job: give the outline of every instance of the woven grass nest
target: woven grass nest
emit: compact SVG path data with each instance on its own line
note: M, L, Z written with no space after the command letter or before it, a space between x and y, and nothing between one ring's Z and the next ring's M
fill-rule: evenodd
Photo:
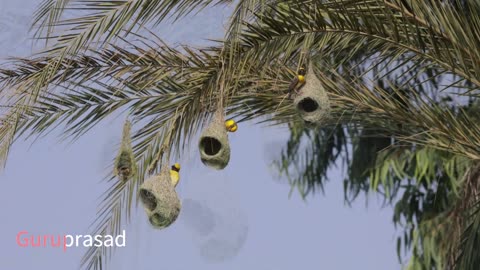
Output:
M312 64L310 62L305 78L306 81L304 86L300 90L299 94L295 97L294 102L295 107L301 118L305 121L308 126L316 125L320 124L323 120L329 116L330 112L330 102L327 93L322 85L320 81L316 76L313 70Z
M161 229L166 228L176 221L181 209L181 203L176 192L174 187L171 183L171 181L168 168L162 170L160 174L153 176L145 181L140 188L139 193L140 198L147 215L150 223L154 228Z
M137 167L135 162L135 158L133 152L130 135L131 131L131 125L130 121L126 121L123 128L121 147L115 161L114 174L119 177L122 181L126 181L135 175L137 171Z
M199 142L199 148L200 156L202 163L209 167L219 170L224 169L228 164L230 160L230 153L231 151L229 143L228 136L225 126L223 112L217 112L216 115L210 124L203 132L200 137Z

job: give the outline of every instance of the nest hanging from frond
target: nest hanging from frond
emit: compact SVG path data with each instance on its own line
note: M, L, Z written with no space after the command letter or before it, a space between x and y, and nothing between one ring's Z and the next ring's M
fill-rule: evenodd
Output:
M316 76L313 70L312 64L310 62L305 78L305 85L301 89L299 93L293 101L296 109L300 116L307 124L312 125L318 125L329 116L331 107L330 106L330 102L327 93L319 79Z
M127 120L124 125L122 135L122 139L120 149L115 161L114 168L114 174L119 177L122 181L126 181L131 178L136 174L137 170L135 159L133 152L130 135L131 131L131 123Z
M201 160L205 165L218 170L224 169L228 165L230 158L230 148L227 131L225 127L224 113L222 108L215 113L214 117L209 125L202 133L200 137L199 144L199 148Z
M163 167L160 174L153 176L145 181L139 189L139 195L151 225L155 228L160 229L166 228L176 221L181 209L181 203L176 192L174 187L171 182L170 174L168 165Z

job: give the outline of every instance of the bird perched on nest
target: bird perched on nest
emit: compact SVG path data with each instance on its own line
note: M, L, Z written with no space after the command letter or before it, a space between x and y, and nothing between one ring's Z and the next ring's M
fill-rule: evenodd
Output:
M180 169L180 165L179 163L175 163L171 168L170 173L171 182L174 187L176 187L180 179L180 175L179 173Z
M293 94L298 92L300 89L305 83L305 77L306 71L304 67L301 67L298 72L297 76L295 78L291 83L289 86L289 92L288 97L291 98L292 98Z
M228 119L230 120L225 121L225 126L227 131L232 132L233 132L237 131L238 127L236 123L233 119Z

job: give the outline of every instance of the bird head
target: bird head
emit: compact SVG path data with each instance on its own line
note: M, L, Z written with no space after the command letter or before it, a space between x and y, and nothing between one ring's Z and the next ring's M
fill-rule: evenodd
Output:
M180 164L179 163L176 163L172 166L172 170L179 172L180 170Z
M228 119L230 120L225 121L225 126L227 130L227 131L231 132L235 132L238 128L237 124L236 123L233 119Z
M300 67L299 71L298 72L299 75L304 76L306 73L305 67Z

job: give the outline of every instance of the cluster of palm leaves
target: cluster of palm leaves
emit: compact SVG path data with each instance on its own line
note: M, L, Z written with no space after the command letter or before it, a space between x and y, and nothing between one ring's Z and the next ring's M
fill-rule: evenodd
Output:
M91 0L44 0L34 16L35 37L46 42L44 50L27 58L15 58L0 69L2 112L0 120L0 158L5 162L12 143L19 137L40 136L59 126L63 126L65 137L74 140L110 116L127 111L132 124L133 154L138 165L135 176L128 181L111 181L95 222L95 234L117 234L122 224L128 223L138 188L149 175L159 172L166 142L169 154L180 156L222 101L229 117L269 125L289 125L292 135L277 165L304 196L322 187L329 168L343 162L349 170L344 182L346 199L351 200L362 192L375 191L395 206L394 222L403 226L405 233L398 241L398 255L403 247L411 252L409 269L478 269L480 258L475 252L480 245L479 181L480 141L479 115L480 59L480 5L477 1L343 0L125 0L113 1ZM151 30L168 19L177 19L219 4L235 5L224 39L203 48L169 46ZM313 63L315 72L328 92L332 108L329 118L316 130L305 128L287 97L286 90L297 69L307 62ZM103 269L111 253L105 248L93 247L84 255L83 266L87 269Z

